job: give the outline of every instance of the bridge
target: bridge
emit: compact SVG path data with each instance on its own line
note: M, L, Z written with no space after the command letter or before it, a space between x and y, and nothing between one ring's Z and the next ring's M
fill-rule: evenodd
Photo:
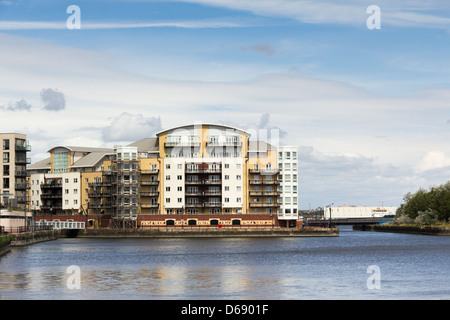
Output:
M344 225L361 225L376 224L380 224L393 221L393 218L383 217L371 217L367 218L341 218L331 219L331 226ZM321 226L325 227L329 225L330 221L329 219L314 219L312 220L307 220L306 222L308 226Z
M85 229L85 222L65 221L40 221L36 223L36 226L44 229L46 228L58 230L78 230Z

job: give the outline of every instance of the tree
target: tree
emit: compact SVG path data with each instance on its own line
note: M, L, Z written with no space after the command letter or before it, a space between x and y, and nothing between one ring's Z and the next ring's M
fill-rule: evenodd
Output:
M402 223L408 223L412 221L419 224L431 224L439 222L445 222L450 220L450 181L446 183L446 184L431 188L427 191L421 188L417 192L413 194L409 192L403 198L404 202L397 211L395 222L399 223L403 221Z

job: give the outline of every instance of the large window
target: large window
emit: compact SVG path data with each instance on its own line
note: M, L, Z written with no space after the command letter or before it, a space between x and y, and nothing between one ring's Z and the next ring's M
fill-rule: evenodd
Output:
M54 172L66 172L68 171L69 159L69 154L66 150L61 152L54 152L53 163L53 168Z

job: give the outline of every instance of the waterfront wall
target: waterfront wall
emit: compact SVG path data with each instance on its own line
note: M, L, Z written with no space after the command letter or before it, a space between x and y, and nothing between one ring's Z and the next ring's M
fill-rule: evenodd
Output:
M354 225L353 230L370 231L386 232L401 233L418 234L427 235L431 235L450 236L450 227L428 226L406 226L385 224L383 225Z
M10 251L12 236L8 235L0 235L0 257L4 255Z
M88 229L79 231L76 237L92 238L90 237L107 238L188 238L197 237L212 238L235 237L335 237L339 236L339 230L336 228L258 228L254 227L252 228L187 228L183 229L179 228L166 228L144 229Z
M11 246L24 246L33 244L41 242L55 240L61 237L61 230L44 230L46 231L41 231L29 232L13 234L13 239L11 242Z

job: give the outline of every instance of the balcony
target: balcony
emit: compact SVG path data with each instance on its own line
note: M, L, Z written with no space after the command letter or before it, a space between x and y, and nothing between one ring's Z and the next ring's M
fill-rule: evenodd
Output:
M15 190L25 190L30 188L30 186L26 183L16 183L15 186Z
M213 140L208 142L205 144L209 147L240 147L242 146L242 142L238 141L217 141Z
M20 157L16 157L15 160L15 164L21 165L26 164L31 164L31 158Z
M140 204L141 208L158 208L159 206L159 204L157 203L142 203Z
M280 207L280 204L276 203L268 203L256 202L252 202L254 203L249 203L249 206L252 207L260 208L262 207L271 208L276 207Z
M153 174L157 174L159 173L159 169L154 169L142 170L143 169L139 170L139 173L142 175Z
M249 173L253 174L270 175L274 175L279 173L281 171L278 169L249 169Z
M280 181L278 180L249 180L249 183L252 185L276 185L280 184Z
M220 202L202 202L204 203L199 202L197 203L186 203L185 206L187 208L208 208L206 207L220 208L222 207L222 203Z
M164 145L166 148L169 147L200 147L200 142L190 141L174 141L170 142L165 142Z
M217 168L201 169L196 169L186 168L186 171L184 171L188 174L192 174L207 173L220 173L222 172L221 168Z
M23 151L30 152L31 150L31 146L27 144L16 144L15 147L15 151Z
M62 198L62 193L42 193L40 196L41 199L53 199Z
M273 197L277 197L281 195L281 192L277 191L252 191L252 190L248 193L250 193L250 196L257 196L268 197L272 196Z
M146 181L142 181L141 179L140 184L140 185L145 186L149 185L150 186L156 186L160 183L159 182L158 180Z
M155 197L159 196L159 192L141 192L138 194L142 197Z

